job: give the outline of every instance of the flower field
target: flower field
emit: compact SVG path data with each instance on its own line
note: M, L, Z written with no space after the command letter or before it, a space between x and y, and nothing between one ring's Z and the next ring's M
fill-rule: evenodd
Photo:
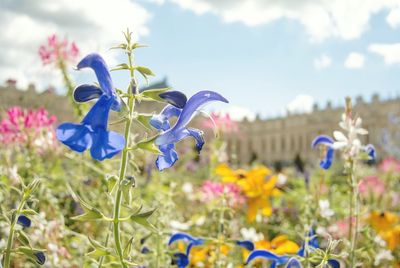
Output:
M308 172L304 171L303 163L297 163L277 169L255 161L241 166L227 153L225 136L240 133L238 125L228 114L199 112L206 106L229 103L229 99L216 91L202 90L191 95L167 88L150 89L139 83L155 75L134 58L145 48L134 40L128 30L121 44L115 46L125 60L111 70L102 55L95 53L80 56L77 44L53 35L38 51L43 63L61 71L75 120L63 123L43 108L11 107L0 115L0 239L1 267L146 267L150 268L175 267L237 268L246 267L400 267L400 155L389 155L381 160L380 153L373 144L362 144L362 139L368 132L349 98L343 99L344 110L341 118L337 118L337 130L317 136L309 146L315 150L315 162ZM95 74L97 81L78 84L69 77L68 66L76 65L76 71L89 70ZM163 109L141 114L134 106L141 103L162 103ZM127 89L115 89L112 76L117 71L128 76Z

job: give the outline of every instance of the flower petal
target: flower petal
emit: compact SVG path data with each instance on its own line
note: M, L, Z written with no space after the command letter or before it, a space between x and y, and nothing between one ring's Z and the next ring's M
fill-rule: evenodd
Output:
M375 160L376 158L376 151L375 147L371 144L367 144L369 145L366 145L364 149L366 153L370 156L372 160Z
M254 249L254 245L251 241L247 240L237 240L236 243L237 245L246 249L250 251L253 251Z
M313 140L312 144L312 148L316 148L318 145L322 144L327 146L331 146L333 143L334 142L332 138L328 136L324 135L319 135Z
M166 105L159 115L153 115L151 119L150 120L150 124L155 128L158 130L162 130L165 131L171 128L170 127L169 119L173 117L177 117L181 114L181 109L171 105L167 105L167 107Z
M339 261L338 261L334 259L329 259L328 262L329 266L333 268L340 268L340 264Z
M187 130L189 134L188 135L193 137L196 141L196 149L199 153L201 151L203 146L205 142L203 136L203 132L200 130L192 128L188 128L185 130Z
M178 241L183 240L188 241L194 245L200 245L204 243L203 239L193 237L190 235L186 233L176 233L172 235L168 243L169 246L176 241Z
M109 112L111 107L113 103L113 99L105 95L102 95L99 99L92 107L88 113L86 115L82 121L85 124L91 127L93 130L99 128L106 130L107 129Z
M39 251L32 254L35 256L36 260L36 262L40 265L41 265L45 264L46 260L46 256L45 256L44 252Z
M189 264L189 259L187 255L183 253L175 253L174 255L173 264L177 265L178 267L179 268L184 268L188 266Z
M64 123L57 127L56 132L56 136L59 141L63 143L67 146L72 150L78 152L82 152L91 147L92 143L92 137L88 127L82 124Z
M334 138L338 141L342 141L344 142L348 140L348 138L340 131L334 131L333 134Z
M88 55L79 62L77 66L78 69L87 68L91 68L95 73L101 88L105 94L109 96L110 97L114 95L115 95L113 87L113 85L110 73L108 69L107 65L104 60L100 55L96 53L93 53Z
M263 259L273 261L278 265L285 263L288 259L288 257L286 256L279 256L269 251L265 250L255 250L251 252L246 261L245 265L249 264L251 262L256 259Z
M159 147L160 151L164 154L158 156L157 160L156 161L156 165L159 171L172 167L174 164L178 159L178 155L174 148L175 148L174 144L168 144L166 145L160 145Z
M285 267L286 268L303 268L303 267L298 259L294 258L291 258L287 263Z
M75 88L73 93L73 97L75 101L80 103L82 102L86 102L100 97L103 93L103 91L98 87L94 85L84 84Z
M310 246L317 249L318 247L319 249L319 244L318 239L313 228L311 228L308 234L309 239L310 238L309 242L309 246Z
M192 96L186 103L178 120L173 128L174 129L178 129L186 127L186 126L190 121L194 115L196 111L200 109L201 107L209 102L215 101L219 101L227 103L229 102L221 95L215 92L211 91L200 91Z
M19 215L18 220L17 218L17 223L20 225L25 228L29 228L31 225L31 221L27 216L23 215Z
M101 161L107 158L111 158L118 153L124 148L125 144L125 138L117 132L102 130L104 129L97 129L93 135L93 144L90 150L92 158Z
M159 97L163 99L172 105L178 108L180 108L182 109L185 105L187 101L187 99L186 95L181 92L177 91L169 91L159 94Z
M320 167L324 169L329 169L331 166L333 161L334 153L334 149L328 147L326 153L325 158L320 161Z

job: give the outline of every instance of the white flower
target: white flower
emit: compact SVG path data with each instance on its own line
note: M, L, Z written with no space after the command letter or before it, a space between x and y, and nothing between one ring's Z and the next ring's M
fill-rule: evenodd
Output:
M287 181L287 176L282 173L279 173L277 177L277 185L284 185Z
M200 216L195 222L195 223L197 226L201 226L205 223L206 219L204 216Z
M250 228L242 228L241 227L240 232L244 240L249 240L253 242L259 241L263 239L264 239L264 237L262 233L257 233L255 229L252 227Z
M381 236L377 235L376 237L375 235L374 241L376 244L382 247L386 247L386 243L382 238Z
M319 200L320 213L322 217L328 219L334 215L334 211L330 209L330 204L328 200L321 200L323 199Z
M186 194L192 194L193 192L193 185L189 182L185 182L182 186L182 191Z
M375 257L374 265L376 266L380 265L381 262L385 260L390 261L392 261L394 259L393 255L392 255L390 250L381 250Z
M170 223L170 227L175 230L178 231L184 231L188 230L190 226L186 223L182 223L175 220L171 220Z

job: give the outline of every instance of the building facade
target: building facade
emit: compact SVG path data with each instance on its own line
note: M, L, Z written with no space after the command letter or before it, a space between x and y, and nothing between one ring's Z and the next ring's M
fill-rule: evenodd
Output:
M239 126L239 134L232 135L227 137L229 155L237 157L236 161L240 164L246 164L256 160L256 161L270 165L277 163L288 164L293 162L298 154L302 160L308 162L313 161L318 157L318 153L310 147L313 140L317 135L324 134L332 136L333 131L339 129L338 123L344 110L343 106L334 108L329 102L325 109L320 109L315 105L313 111L308 114L289 114L285 117L263 120L258 117L253 121L243 120ZM371 103L364 102L362 98L358 97L354 103L354 110L355 114L363 119L363 127L369 130L369 134L363 137L362 143L371 143L376 146L379 157L383 157L386 153L383 147L382 142L384 133L395 133L399 131L400 125L391 123L391 118L400 118L400 98L381 101L378 95L373 95Z

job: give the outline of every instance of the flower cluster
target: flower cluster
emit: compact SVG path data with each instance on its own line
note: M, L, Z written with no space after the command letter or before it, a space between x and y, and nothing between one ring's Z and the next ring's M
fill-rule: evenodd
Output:
M39 51L39 55L44 65L55 63L59 63L61 61L71 61L75 60L79 53L79 50L75 42L70 42L66 39L60 41L58 37L54 34L47 38L47 44L40 46Z
M56 121L56 117L48 114L48 113L43 107L36 110L26 110L19 107L12 107L6 113L7 117L0 122L0 143L5 144L15 144L15 143L33 146L43 147L53 145L54 137L53 125Z
M270 216L272 212L271 198L279 196L282 192L276 187L277 181L277 177L273 175L271 170L262 166L256 168L248 171L244 170L232 170L227 165L223 164L216 168L216 174L222 177L222 181L225 183L233 183L238 185L246 199L248 208L247 211L247 217L250 222L254 221L259 211L264 216Z
M344 159L347 163L358 158L359 158L361 152L366 152L371 159L376 159L376 154L374 146L370 144L364 146L358 136L361 135L367 135L368 131L362 127L362 119L358 117L353 118L351 109L346 109L346 112L342 114L342 119L339 125L347 134L347 135L340 131L334 131L333 133L334 139L328 136L324 135L317 136L312 143L312 147L315 148L320 145L324 145L326 148L325 157L320 163L321 168L326 169L330 168L332 164L335 150L340 150Z
M245 199L241 192L239 186L233 183L228 183L214 182L208 180L203 183L201 187L201 198L203 202L211 202L220 200L224 196L229 207L236 207L241 205L245 203Z

